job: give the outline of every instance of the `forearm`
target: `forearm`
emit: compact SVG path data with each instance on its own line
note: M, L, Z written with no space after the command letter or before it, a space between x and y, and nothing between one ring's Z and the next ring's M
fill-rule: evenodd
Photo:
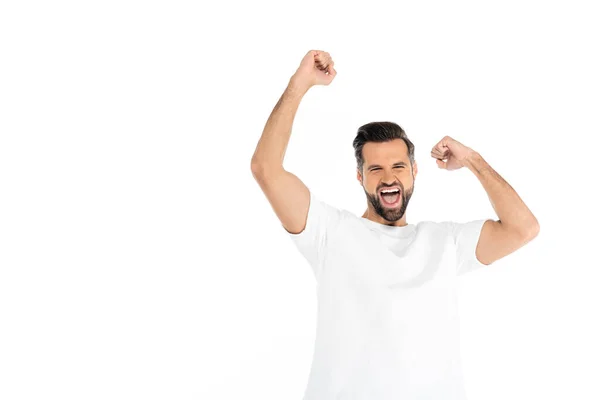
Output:
M271 168L282 168L284 156L290 139L293 122L300 103L308 89L298 84L291 78L288 85L273 110L266 124L258 143L252 159L252 168L258 170L263 170Z
M527 236L538 233L539 225L536 218L509 183L504 180L483 158L479 153L472 151L465 159L464 164L478 179L487 193L491 203L501 223L509 229Z

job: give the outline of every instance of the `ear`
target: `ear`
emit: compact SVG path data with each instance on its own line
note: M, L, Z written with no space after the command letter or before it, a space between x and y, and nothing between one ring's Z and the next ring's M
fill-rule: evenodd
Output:
M358 181L361 185L362 187L362 178L360 170L357 167L357 179Z
M416 160L413 164L413 179L415 179L418 173L418 168Z

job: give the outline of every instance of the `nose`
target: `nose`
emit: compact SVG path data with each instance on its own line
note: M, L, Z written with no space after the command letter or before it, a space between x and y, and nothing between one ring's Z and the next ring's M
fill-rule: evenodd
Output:
M382 183L383 183L388 186L392 186L399 183L397 177L391 172L388 173L387 170L384 174L382 181Z

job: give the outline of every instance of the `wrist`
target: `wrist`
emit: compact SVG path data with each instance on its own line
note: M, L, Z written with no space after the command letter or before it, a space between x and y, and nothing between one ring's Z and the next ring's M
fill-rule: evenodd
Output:
M293 75L290 79L288 84L288 88L289 90L297 93L304 94L310 89L310 85L305 82L301 81L296 75Z
M482 156L477 152L473 150L472 150L467 153L467 154L463 160L463 166L467 167L469 170L473 171L477 170L481 170L483 165L486 163Z

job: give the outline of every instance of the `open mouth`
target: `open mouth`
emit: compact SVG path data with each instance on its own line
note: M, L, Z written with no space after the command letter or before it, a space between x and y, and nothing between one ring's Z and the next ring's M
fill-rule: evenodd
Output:
M400 190L397 188L393 188L389 189L384 189L379 192L380 197L383 203L388 207L393 207L397 206L400 202L401 194Z

